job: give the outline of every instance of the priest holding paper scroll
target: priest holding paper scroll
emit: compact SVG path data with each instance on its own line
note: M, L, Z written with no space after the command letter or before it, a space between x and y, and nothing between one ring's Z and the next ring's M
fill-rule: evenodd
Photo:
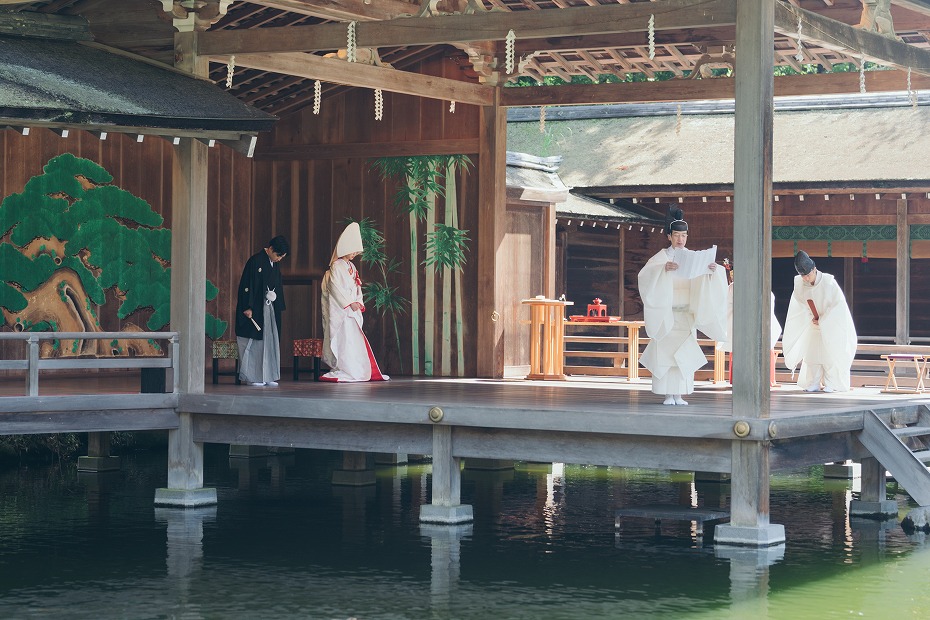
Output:
M800 250L795 257L795 268L798 274L795 278L782 340L785 363L793 371L799 362L798 386L809 392L825 392L846 391L850 390L850 370L857 346L857 335L849 309L841 288L832 275L818 271L814 262L806 252Z
M639 273L639 292L644 305L644 316L646 331L650 341L640 359L641 364L652 373L652 392L665 396L664 405L688 405L681 396L693 392L694 372L708 362L697 341L696 328L714 340L726 340L726 315L725 311L727 284L723 269L718 269L714 260L716 248L693 253L685 248L688 234L688 225L680 208L670 207L666 220L665 231L671 244L651 258Z

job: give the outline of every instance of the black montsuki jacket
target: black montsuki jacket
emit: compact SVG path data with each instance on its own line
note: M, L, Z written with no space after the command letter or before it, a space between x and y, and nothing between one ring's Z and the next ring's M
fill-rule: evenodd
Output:
M281 324L281 313L285 308L282 279L280 264L273 264L263 250L249 258L245 266L238 286L235 328L236 336L259 340L263 339L264 329L264 308L266 291L270 289L275 291L277 297L273 304L276 324L280 334ZM252 317L263 330L259 332L242 312L247 309L252 309Z

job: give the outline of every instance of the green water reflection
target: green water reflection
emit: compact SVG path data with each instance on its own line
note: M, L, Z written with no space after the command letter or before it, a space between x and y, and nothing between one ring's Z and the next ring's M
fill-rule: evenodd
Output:
M615 530L614 508L645 503L697 503L709 507L728 506L729 485L693 482L692 474L522 463L509 470L463 472L463 501L474 505L475 523L459 527L420 526L417 507L429 498L429 464L377 468L376 485L359 488L333 487L329 481L341 462L338 453L304 451L272 457L230 460L225 446L207 446L205 480L218 489L219 506L193 510L154 508L154 489L165 484L166 470L163 454L125 456L121 472L83 475L70 470L17 468L0 472L0 617L143 618L737 618L926 617L930 608L930 558L924 534L907 536L896 523L850 522L845 508L855 492L847 482L824 482L818 470L772 479L772 521L786 525L788 545L763 551L715 548L709 533L700 538L691 524L627 520ZM895 495L903 511L908 508L905 494Z

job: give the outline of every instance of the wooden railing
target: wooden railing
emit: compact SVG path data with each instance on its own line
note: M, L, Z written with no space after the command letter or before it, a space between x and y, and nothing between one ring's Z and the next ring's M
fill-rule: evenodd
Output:
M27 355L26 359L0 360L0 370L25 370L27 394L31 396L38 396L39 370L90 369L178 369L179 355L178 332L0 332L0 340L24 341L27 346ZM74 357L40 358L40 342L44 340L169 340L169 355L162 357L139 356L133 357ZM175 380L172 392L177 393L177 382Z

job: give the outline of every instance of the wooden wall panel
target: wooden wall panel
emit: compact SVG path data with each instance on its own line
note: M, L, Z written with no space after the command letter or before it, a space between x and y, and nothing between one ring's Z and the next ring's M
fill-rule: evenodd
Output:
M298 315L305 335L322 335L318 306L320 278L327 268L334 243L344 228L345 217L370 218L385 235L387 255L402 260L401 270L388 280L408 300L411 292L409 272L409 226L407 213L393 205L398 183L384 180L371 167L371 158L396 155L389 145L386 152L371 152L368 158L331 156L303 161L295 173L306 178L289 184L292 193L288 208L281 206L282 167L290 164L286 161L260 161L254 166L256 193L267 190L276 193L270 209L299 209L301 213L289 213L290 220L295 222L292 243L293 255L284 261L289 290L300 286L301 305L307 309L292 310L290 293L285 325L296 324ZM384 119L375 122L373 92L367 89L351 89L323 99L320 116L311 114L308 107L280 120L270 138L261 140L257 151L281 146L360 143L398 145L453 138L477 138L478 108L459 105L455 114L448 112L448 102L429 102L410 96L384 92ZM381 365L387 373L397 372L402 358L405 372L409 372L411 359L410 336L412 328L409 313L397 317L402 349L397 351L393 322L371 310L366 315L366 331ZM475 243L472 239L462 280L465 289L463 334L466 348L465 374L475 373L474 333L476 301ZM460 226L473 236L477 228L477 177L474 166L457 184ZM434 59L419 69L433 75L464 76L450 59ZM358 264L364 282L380 278L380 274L370 266ZM423 272L420 267L420 305L424 307ZM441 340L441 323L437 317L434 341ZM441 222L444 202L437 200L437 221ZM251 215L253 221L262 218L256 206ZM441 293L442 277L436 277L437 295ZM425 231L419 223L420 244ZM287 356L289 343L285 342L284 352ZM438 349L433 359L439 360Z

